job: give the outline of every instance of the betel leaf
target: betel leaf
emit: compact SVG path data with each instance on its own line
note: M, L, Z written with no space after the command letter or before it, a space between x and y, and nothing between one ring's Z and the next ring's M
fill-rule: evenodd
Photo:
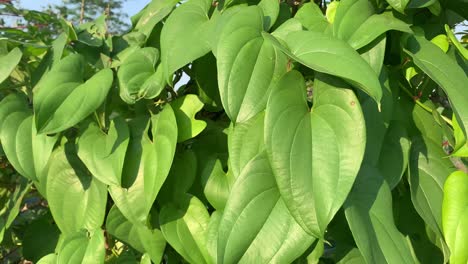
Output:
M363 115L358 101L353 91L347 88L344 83L330 76L323 75L317 75L314 84L314 105L310 111L307 103L305 83L303 78L299 72L292 71L283 76L278 85L272 92L267 105L265 121L265 139L266 147L281 195L287 207L298 223L309 233L319 237L323 237L326 227L344 202L352 186L362 161L365 147L365 127Z
M298 20L302 23L302 26L311 31L317 31L324 32L329 25L327 19L322 12L315 2L309 2L301 6L295 15L294 18Z
M355 32L370 16L374 14L374 10L371 3L367 0L342 0L338 6L336 12L333 25L333 34L335 37L345 41L348 41Z
M382 96L382 92L378 78L376 74L366 61L350 46L345 42L321 32L307 31L298 31L288 34L284 40L283 45L270 35L264 34L264 37L272 42L290 57L304 65L314 70L343 78L350 83L361 89L372 97L376 102L380 102Z
M0 134L4 125L5 119L11 114L17 112L26 112L28 111L27 102L25 96L19 94L14 93L7 96L0 101Z
M263 39L261 33L263 29L263 18L261 9L258 6L242 7L224 26L217 47L218 84L222 103L225 110L232 122L237 123L245 122L263 110L264 110L269 93L272 87L281 76L286 72L287 67L287 58L270 43Z
M32 113L27 110L14 112L6 117L2 122L4 127L0 134L0 139L4 151L10 162L19 173L25 177L35 182L41 194L45 195L45 191L42 187L45 183L45 174L44 170L51 154L57 138L56 136L38 135L34 123ZM14 103L7 106L15 107Z
M76 232L66 237L58 250L57 259L57 263L82 263L99 264L104 263L105 255L105 240L103 232L100 228L96 230L91 232L81 231Z
M187 64L203 56L211 50L211 42L213 25L208 17L208 13L212 4L212 0L189 0L174 10L164 23L161 34L161 61L164 74L168 83L172 83L172 73Z
M405 14L404 10L405 10L406 7L410 0L386 0L394 9L400 13Z
M57 255L54 253L52 253L44 256L39 260L38 260L37 264L56 264L57 262Z
M415 64L422 70L446 92L458 119L465 133L468 133L468 104L465 103L468 101L468 93L465 92L468 81L468 77L459 65L434 44L427 40L422 36L415 36L408 36L404 51L411 56Z
M21 50L17 47L16 47L7 54L5 55L0 56L0 83L7 79L12 72L16 67L20 61L23 54L22 54Z
M35 87L34 102L35 121L38 132L48 134L56 133L72 127L84 119L99 107L104 101L113 82L113 74L111 69L104 69L93 75L90 79L83 83L83 79L85 63L83 57L77 54L72 54L63 59L47 73L43 80Z
M371 42L379 36L387 31L392 30L396 30L404 32L411 33L412 31L408 24L394 17L391 12L387 12L382 14L375 14L371 16L362 23L351 35L348 40L348 42L353 48L358 49L363 47Z
M25 178L22 178L18 184L16 185L14 190L5 204L2 205L2 212L0 216L0 244L3 240L5 230L9 228L13 223L13 222L18 215L20 211L20 207L23 201L24 196L30 191L31 185Z
M202 172L201 177L202 185L205 196L211 205L217 210L222 211L230 194L231 189L235 179L231 173L225 173L222 166L221 160L212 158L214 159L209 159Z
M149 124L148 119L144 117L140 117L132 120L129 124L130 130L130 139L125 158L122 176L122 186L109 186L109 192L116 205L125 217L134 224L144 224L155 200L169 172L173 159L175 151L177 138L177 127L174 113L170 105L166 105L162 111L151 117L151 129L152 141L148 134Z
M204 205L197 197L186 194L176 201L167 204L163 206L160 213L159 220L161 226L161 230L166 240L184 259L190 263L212 263L206 248L207 241L206 236L208 226L210 219L208 212Z
M207 250L209 255L210 255L212 262L216 263L217 257L218 232L219 227L222 217L222 211L214 211L211 215L206 236L207 238Z
M135 30L144 34L148 37L150 36L153 29L156 25L158 23L171 12L174 7L178 2L177 0L170 0L168 1L152 1L141 11L141 15L138 20L134 28Z
M107 134L102 131L96 123L89 123L83 133L79 138L78 143L78 155L94 177L107 185L115 185L120 186L124 161L129 139L129 130L125 121L121 118L118 117L111 121L109 130Z
M247 122L231 125L228 137L230 169L232 172L235 179L238 176L243 167L254 157L264 149L264 121L265 113L261 112L256 116L248 120Z
M174 113L176 118L178 130L178 142L182 142L192 138L196 136L202 132L207 126L206 122L199 120L195 119L195 115L202 109L204 105L198 97L197 95L189 94L182 97L177 98L171 102L171 105L174 110Z
M468 244L466 243L468 235L468 188L468 175L461 171L457 171L450 174L444 184L444 195L442 207L442 225L445 239L451 251L450 263L466 263L468 260Z
M104 221L107 198L107 192L106 185L91 176L88 172L84 164L80 161L72 144L68 143L63 147L56 148L51 156L51 161L47 173L47 197L51 213L57 225L63 234L70 235L82 229L86 229L92 231L100 228Z
M161 66L155 67L159 57L159 53L157 49L149 47L138 49L131 47L130 52L126 54L118 71L118 73L120 96L122 100L129 104L133 104L142 98L151 99L159 95L166 85Z
M163 255L166 242L160 230L155 228L151 229L147 226L142 224L138 225L132 223L125 218L115 205L113 206L107 215L106 226L106 230L112 235L124 242L129 244L132 247L142 253L146 252L154 263L160 263Z
M267 31L274 25L279 14L280 8L280 2L276 0L261 0L258 5L262 10L263 15L263 20L264 30Z
M445 154L440 146L440 144L427 137L417 137L412 140L412 143L409 166L409 181L411 192L411 197L415 208L418 213L435 233L441 235L442 233L442 222L441 218L442 214L443 188L444 183L448 175L454 171L453 165L449 159L444 159Z
M306 233L290 214L281 197L272 172L266 153L262 152L246 164L233 187L232 192L237 194L229 197L219 227L217 251L218 263L290 263L300 256L312 243L316 238Z
M391 201L392 197L391 191L387 183L377 169L364 164L361 168L355 184L344 206L347 220L356 243L366 262L367 263L417 263L413 258L410 245L398 230L393 220L392 205Z
M461 55L466 59L464 60L468 60L468 51L458 40L455 35L452 31L448 25L445 25L445 30L451 42L456 48Z

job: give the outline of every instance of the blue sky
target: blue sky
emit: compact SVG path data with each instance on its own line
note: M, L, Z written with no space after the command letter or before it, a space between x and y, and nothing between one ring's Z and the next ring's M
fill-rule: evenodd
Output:
M58 0L20 0L20 7L22 7L26 9L36 10L40 10L44 7L45 7L49 4L57 4L62 2L64 1ZM147 4L152 1L150 0L127 0L124 4L123 11L126 12L129 17L130 17L135 14L139 11Z

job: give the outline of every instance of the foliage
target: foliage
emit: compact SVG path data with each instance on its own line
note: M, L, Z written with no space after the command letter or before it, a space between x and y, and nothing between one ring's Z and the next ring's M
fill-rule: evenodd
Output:
M122 36L109 34L104 16L78 27L38 12L34 15L57 25L57 32L40 34L19 30L6 32L0 39L0 202L1 262L33 261L39 263L375 263L467 263L468 259L468 112L466 35L457 37L452 29L468 16L464 0L343 0L333 3L302 1L252 0L190 0L182 2L154 0L132 19L132 29Z

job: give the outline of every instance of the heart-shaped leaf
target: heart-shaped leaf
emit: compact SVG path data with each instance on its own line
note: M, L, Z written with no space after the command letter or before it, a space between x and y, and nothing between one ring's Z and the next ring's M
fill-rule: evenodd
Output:
M127 125L124 120L120 118L112 120L107 134L102 131L96 123L90 123L78 140L78 155L83 162L93 175L96 178L107 185L113 185L120 186L123 166L129 139L129 130Z
M9 78L8 77L16 67L20 61L23 54L22 54L21 50L17 47L16 47L7 54L5 55L0 56L0 83L2 83L5 79Z
M82 55L72 54L63 59L49 71L42 81L35 87L34 102L35 121L37 129L41 134L50 134L59 132L74 126L85 118L98 108L104 101L113 82L113 73L111 69L103 69L96 74L83 84L83 79L85 63Z
M147 47L139 49L134 49L132 46L130 51L123 60L118 72L120 95L123 101L129 104L133 104L142 98L151 99L159 95L164 88L166 83L163 74L162 69L159 65L156 69L156 63L159 57L159 53L157 49L151 47Z
M370 16L374 14L374 10L371 3L367 0L342 0L337 7L335 16L333 24L333 34L335 37L345 41L347 41L354 33Z
M263 263L266 259L270 263L291 263L297 258L311 245L315 238L305 232L290 214L280 195L266 153L262 152L248 163L243 169L232 189L232 193L236 194L229 197L219 227L217 251L218 251L218 263Z
M138 21L135 26L134 29L144 34L148 37L151 35L153 29L156 25L158 23L171 12L174 7L178 2L178 0L170 0L168 1L152 1L140 12L139 16Z
M208 13L212 4L212 0L189 0L174 10L165 22L161 34L161 56L163 71L166 77L167 83L172 83L172 73L187 64L203 56L211 50L211 46L212 24L208 16Z
M121 213L116 206L113 206L107 215L106 226L107 231L118 239L127 243L135 249L142 253L147 252L151 259L155 263L160 263L164 253L166 242L160 230L158 229L151 229L144 225L136 225L128 221Z
M186 195L178 200L165 205L161 210L159 220L161 226L161 230L168 243L187 261L190 263L211 263L211 261L207 251L206 244L207 244L206 237L207 230L210 219L209 215L205 206L200 200L193 196L189 195Z
M268 102L265 120L265 139L266 147L280 192L287 207L298 223L309 233L319 237L323 237L326 227L344 202L354 182L363 158L365 146L365 125L360 105L353 91L346 88L345 84L329 76L321 75L316 75L314 86L314 105L310 112L307 103L305 82L301 74L295 71L291 71L282 78L277 87L273 90Z
M52 154L50 159L53 161L49 165L47 177L47 196L50 210L57 225L63 234L70 235L82 229L86 229L92 231L100 228L104 221L107 198L107 192L106 185L91 176L85 166L78 157L73 143L66 143L64 147L57 148Z
M129 123L130 131L130 139L125 159L122 175L122 187L118 186L109 186L109 192L116 205L122 213L128 220L137 225L144 224L158 193L168 174L172 163L175 151L177 138L177 127L174 113L170 105L166 105L160 113L151 117L151 128L152 140L148 137L149 121L145 118L138 118L133 120Z
M186 140L190 139L196 136L202 132L207 126L206 122L199 120L195 119L195 114L202 109L204 104L201 101L196 95L189 94L182 97L180 97L171 102L171 105L174 110L174 113L176 118L178 130L178 142L182 142Z
M270 43L263 39L261 33L263 30L263 18L261 9L256 6L242 8L227 21L222 30L217 47L218 86L220 90L221 100L224 108L233 123L240 123L246 121L254 116L264 109L271 89L280 77L286 72L287 67L287 58Z
M350 46L345 42L321 32L311 31L295 31L287 35L282 44L270 35L264 33L264 37L278 47L290 57L304 65L316 71L340 77L344 79L351 84L356 86L371 96L376 102L380 102L382 95L382 90L377 76L375 72L365 60Z

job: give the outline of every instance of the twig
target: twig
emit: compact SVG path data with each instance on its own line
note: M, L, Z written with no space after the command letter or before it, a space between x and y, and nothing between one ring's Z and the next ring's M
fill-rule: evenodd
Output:
M84 12L85 0L82 0L81 3L80 18L80 19L79 23L82 24L84 19Z

